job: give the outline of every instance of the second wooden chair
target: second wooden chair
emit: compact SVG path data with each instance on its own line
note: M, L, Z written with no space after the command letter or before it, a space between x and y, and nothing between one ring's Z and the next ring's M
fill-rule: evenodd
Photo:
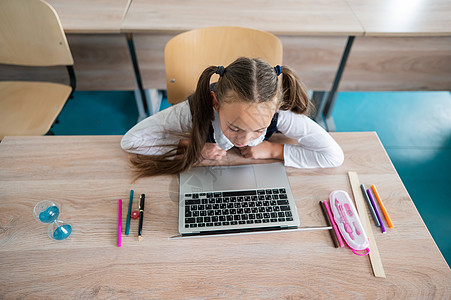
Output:
M56 11L46 2L38 0L1 0L0 5L0 63L5 64L31 67L66 66L70 79L70 85L56 83L36 81L0 81L0 140L6 135L42 135L46 134L59 114L71 93L75 88L75 76L73 68L73 59L62 27Z

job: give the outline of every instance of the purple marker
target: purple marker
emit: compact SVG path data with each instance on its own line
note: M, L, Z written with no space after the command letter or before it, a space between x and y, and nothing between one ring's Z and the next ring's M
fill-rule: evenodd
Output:
M368 196L364 185L362 183L360 186L362 193L363 194L369 208L374 221L377 227L380 227L380 223L378 219L377 218L373 205L372 205L370 200Z
M386 233L386 231L383 223L379 212L377 208L376 204L372 195L370 189L367 189L366 191L370 199L372 205L375 211L377 218L380 223L380 225L382 233Z

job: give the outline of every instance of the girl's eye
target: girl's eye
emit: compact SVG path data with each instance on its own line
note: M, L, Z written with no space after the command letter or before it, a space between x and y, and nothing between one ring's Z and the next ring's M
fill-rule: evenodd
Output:
M241 129L237 129L235 128L229 127L229 131L230 130L234 132L239 132L240 130Z

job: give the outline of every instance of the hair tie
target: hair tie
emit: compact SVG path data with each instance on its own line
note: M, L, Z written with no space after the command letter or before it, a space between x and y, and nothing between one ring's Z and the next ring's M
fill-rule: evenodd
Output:
M278 77L281 73L282 75L282 67L279 65L278 65L274 67L274 69Z
M218 66L218 68L216 72L215 73L220 75L218 76L222 77L224 74L225 69L224 66Z

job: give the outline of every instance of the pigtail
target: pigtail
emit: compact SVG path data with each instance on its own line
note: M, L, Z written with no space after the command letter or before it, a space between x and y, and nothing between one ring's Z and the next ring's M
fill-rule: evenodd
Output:
M188 169L201 158L201 154L209 132L209 127L214 117L213 106L211 101L210 88L210 78L216 71L218 67L211 66L202 73L199 79L195 93L191 97L190 106L192 114L192 129L188 137L190 141L189 145L180 147L180 145L158 145L170 148L167 152L161 155L133 155L130 160L136 172L136 179L147 176L154 176L168 174L178 174Z
M298 114L302 114L309 115L312 107L311 103L308 98L307 92L304 86L295 73L287 66L282 66L282 84L283 92L282 101L280 109L283 110L291 111Z
M189 167L201 158L201 152L206 142L209 131L210 125L214 117L214 114L210 91L210 80L212 75L217 71L218 67L210 66L200 76L196 90L192 97L192 101L190 103L192 114L192 119L191 144L186 150L186 157Z

